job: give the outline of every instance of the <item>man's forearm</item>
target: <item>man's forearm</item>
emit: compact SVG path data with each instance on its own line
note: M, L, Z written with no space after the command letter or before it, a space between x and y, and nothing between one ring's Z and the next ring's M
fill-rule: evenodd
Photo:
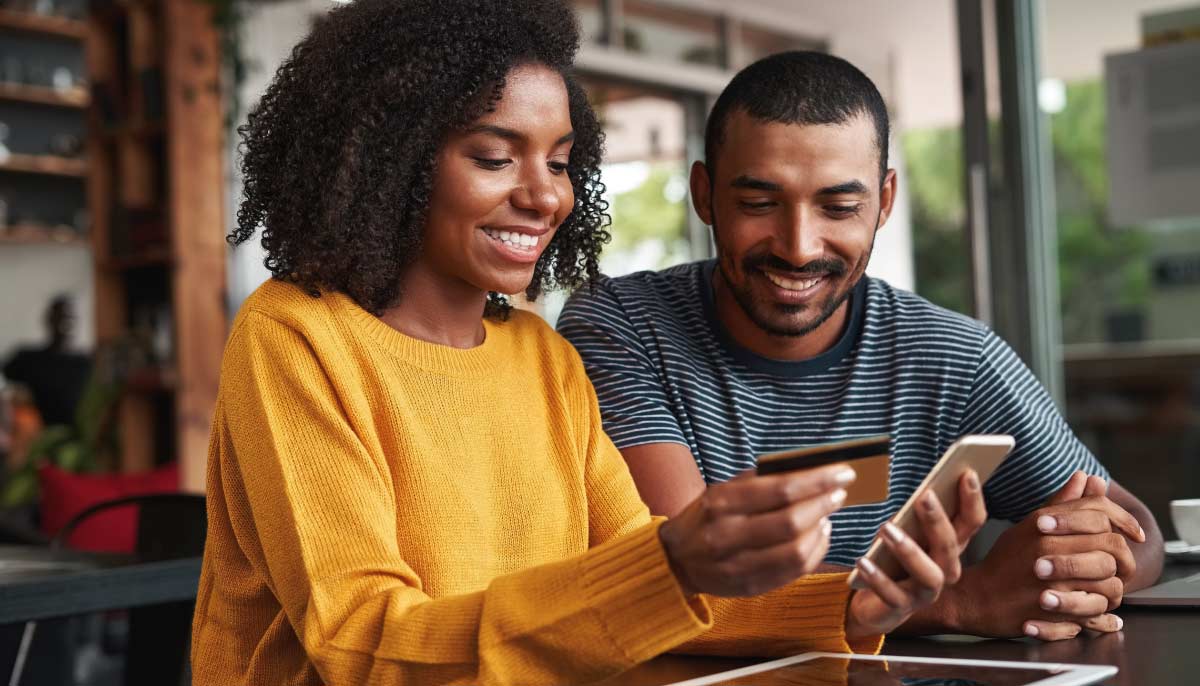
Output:
M1161 574L1164 562L1164 542L1162 533L1150 512L1142 506L1129 510L1138 521L1146 535L1145 543L1128 542L1137 565L1135 574L1126 585L1126 592L1140 589L1155 584Z

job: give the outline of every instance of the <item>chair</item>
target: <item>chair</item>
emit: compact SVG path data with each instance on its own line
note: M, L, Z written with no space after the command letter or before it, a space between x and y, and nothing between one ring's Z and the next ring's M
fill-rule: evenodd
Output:
M160 560L203 555L207 523L204 495L172 493L138 495L112 499L87 508L70 519L51 541L51 547L60 548L79 525L99 513L122 507L139 507L135 553L140 560ZM129 609L129 634L123 683L130 685L150 684L191 683L188 657L194 600ZM26 625L8 686L19 686L37 623L30 620Z

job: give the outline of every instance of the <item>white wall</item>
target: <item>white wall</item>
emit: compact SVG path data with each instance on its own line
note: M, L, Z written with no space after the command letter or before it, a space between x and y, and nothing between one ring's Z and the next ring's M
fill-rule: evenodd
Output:
M85 244L57 245L16 245L0 244L0 362L6 360L16 345L39 344L46 342L46 329L42 317L51 298L64 293L73 296L76 316L76 334L71 347L89 351L94 343L93 281L92 258L89 246Z

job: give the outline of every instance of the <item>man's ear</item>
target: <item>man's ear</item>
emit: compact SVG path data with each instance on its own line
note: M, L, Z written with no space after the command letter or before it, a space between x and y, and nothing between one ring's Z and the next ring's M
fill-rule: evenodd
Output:
M880 212L878 226L879 229L884 225L890 216L895 202L897 187L897 177L895 169L888 169L886 173L881 187L880 196Z
M700 220L710 226L714 223L711 214L711 181L708 170L704 162L697 160L692 164L689 182L693 207Z

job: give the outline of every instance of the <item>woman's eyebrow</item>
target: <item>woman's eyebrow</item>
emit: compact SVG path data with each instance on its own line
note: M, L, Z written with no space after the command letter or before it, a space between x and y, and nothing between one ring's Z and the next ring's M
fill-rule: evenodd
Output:
M518 142L526 141L527 136L518 131L504 127L490 124L478 124L470 126L466 130L467 135L479 133L493 135L509 141ZM571 131L558 138L555 142L555 146L574 140L576 136L575 131Z

